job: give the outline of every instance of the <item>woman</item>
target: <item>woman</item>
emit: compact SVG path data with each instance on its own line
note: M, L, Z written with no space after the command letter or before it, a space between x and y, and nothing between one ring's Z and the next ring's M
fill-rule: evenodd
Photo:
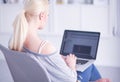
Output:
M58 54L56 51L55 47L50 43L49 42L42 39L37 35L37 31L39 28L39 30L43 29L48 17L48 10L49 6L48 4L48 0L25 0L24 8L23 9L19 15L16 18L13 25L14 29L13 37L12 38L9 45L9 48L16 51L23 51L30 54L28 55L37 61L35 62L42 63L44 67L45 67L48 72L52 82L76 82L77 78L76 67L75 69L76 61L76 57L72 54L66 56L65 58ZM82 72L78 72L78 79L83 81L84 82L85 80L83 80L80 78L83 73L87 78L91 73L91 71L89 71L87 76L86 72L80 73ZM99 75L98 71L93 69L94 68L90 69L92 67L90 67L86 70L91 70L95 71L92 74L95 72L95 73ZM96 79L100 79L102 77L100 77ZM87 79L85 78L81 77L84 79ZM86 80L88 81L90 80L88 79ZM96 80L95 78L94 80Z
M48 0L25 0L24 8L23 9L19 15L16 18L13 25L14 29L14 33L12 38L10 42L9 48L16 51L26 51L24 52L31 54L29 55L39 63L42 63L47 70L51 79L52 82L76 82L77 78L77 75L75 67L76 61L76 57L72 54L68 55L63 61L63 59L56 51L55 47L50 43L49 42L42 39L37 35L37 31L39 28L39 30L43 29L48 17L48 10L49 6L48 4Z

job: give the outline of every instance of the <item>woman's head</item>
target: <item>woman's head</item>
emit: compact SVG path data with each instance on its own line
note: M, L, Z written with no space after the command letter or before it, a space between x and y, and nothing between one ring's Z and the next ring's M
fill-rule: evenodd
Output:
M47 12L48 8L48 0L25 0L24 5L24 10L28 13L33 15L37 15L41 13L39 12Z
M13 36L10 42L9 48L13 50L20 51L22 50L24 42L25 42L28 31L30 29L29 27L29 23L32 21L38 22L35 24L38 24L38 27L34 27L37 28L39 27L39 29L43 27L45 22L46 22L48 11L48 0L25 0L24 7L22 11L21 10L20 14L17 15L15 20L13 24L14 30Z
M27 22L31 22L32 21L33 22L34 21L36 26L37 24L39 26L37 26L39 29L43 28L46 22L48 15L48 0L27 0L25 1L24 10L26 11L25 14L27 21Z

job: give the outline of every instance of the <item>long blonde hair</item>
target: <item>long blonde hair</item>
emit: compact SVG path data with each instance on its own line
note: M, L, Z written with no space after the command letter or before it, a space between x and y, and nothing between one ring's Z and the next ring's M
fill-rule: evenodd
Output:
M24 7L23 9L16 17L13 24L14 30L13 35L11 39L9 44L9 48L13 50L20 51L22 50L24 43L25 42L28 30L28 22L25 14L27 13L28 14L37 15L41 13L39 12L45 12L48 8L48 0L25 0Z

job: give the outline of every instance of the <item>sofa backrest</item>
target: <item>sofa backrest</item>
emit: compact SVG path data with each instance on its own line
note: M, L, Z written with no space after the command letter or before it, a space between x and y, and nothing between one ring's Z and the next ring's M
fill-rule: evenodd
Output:
M4 47L5 46L0 45L0 49L4 55L6 60L12 76L14 81L15 82L51 82L48 76L48 74L46 70L42 65L43 64L39 64L33 59L25 53L16 51L10 50L9 49Z

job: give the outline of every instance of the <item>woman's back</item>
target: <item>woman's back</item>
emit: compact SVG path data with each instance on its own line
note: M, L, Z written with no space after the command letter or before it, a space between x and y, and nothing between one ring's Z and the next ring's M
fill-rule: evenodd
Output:
M39 63L42 63L43 65L47 70L52 81L53 82L76 82L77 78L77 76L76 71L74 71L67 66L65 62L62 58L60 54L58 53L57 52L57 51L47 54L45 54L41 53L43 54L39 53L41 54L35 53L31 51L26 48L24 48L25 52L26 52ZM43 47L44 46L40 47L41 52L43 48ZM44 47L45 49L45 44Z

